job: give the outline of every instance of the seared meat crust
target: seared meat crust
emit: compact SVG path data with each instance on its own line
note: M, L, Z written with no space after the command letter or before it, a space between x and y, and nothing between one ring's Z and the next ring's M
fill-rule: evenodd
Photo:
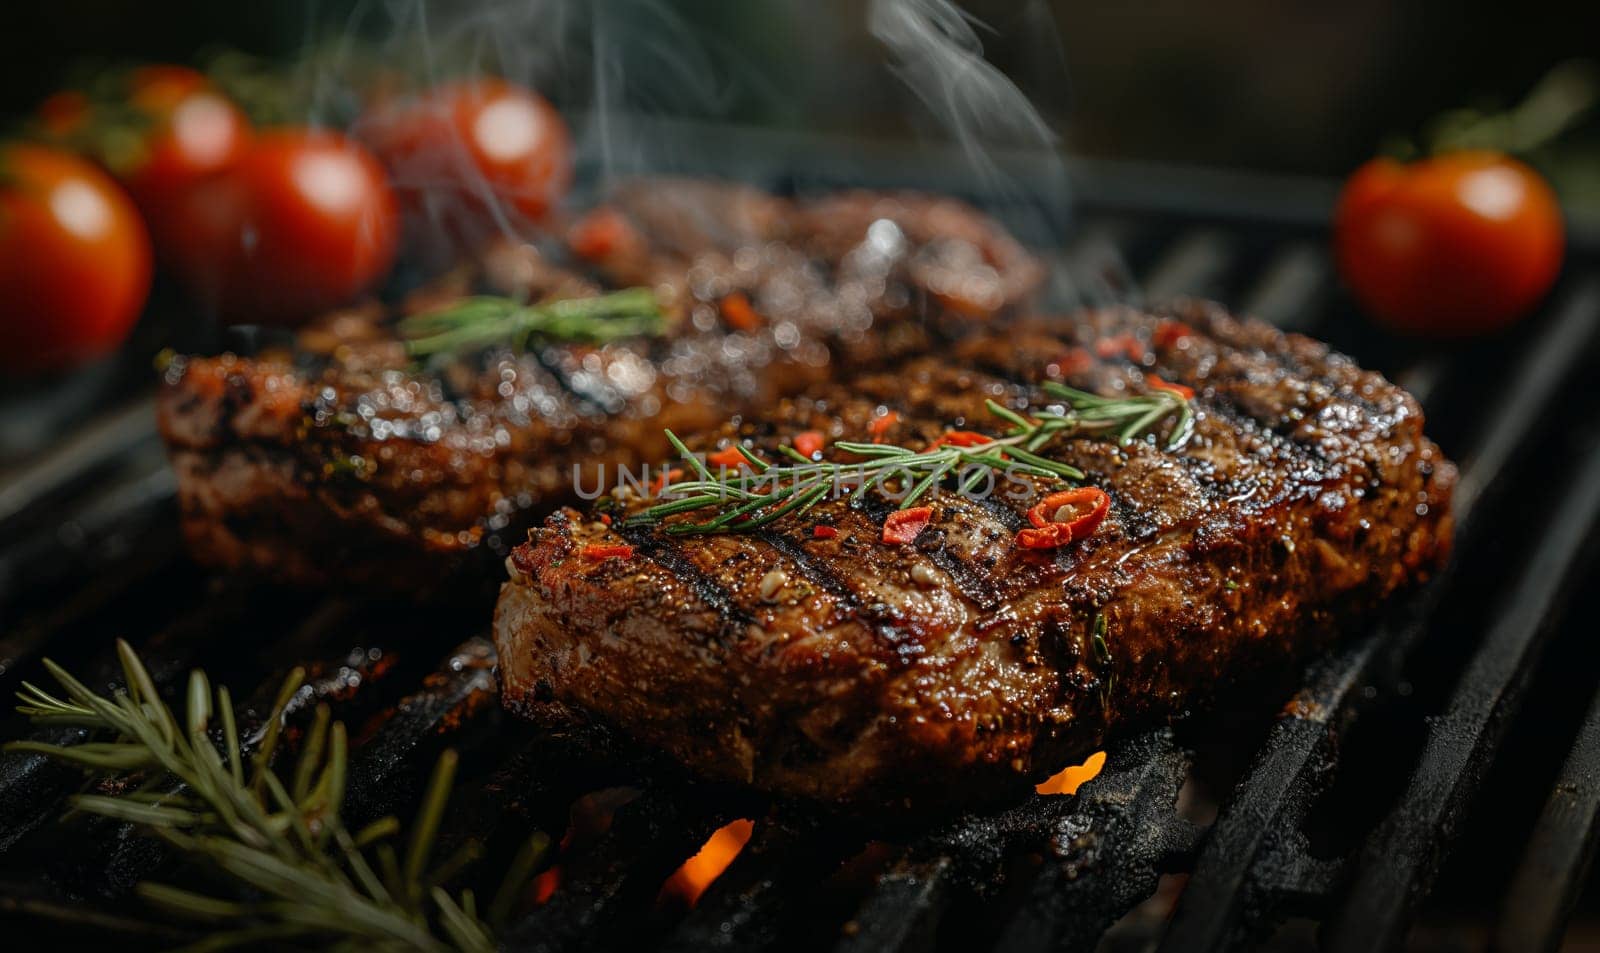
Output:
M940 805L1008 796L1092 752L1108 735L1204 704L1224 687L1296 665L1403 585L1425 578L1448 551L1454 468L1424 435L1421 410L1410 395L1316 342L1191 303L1162 316L1112 310L968 340L943 357L916 358L893 374L869 374L784 401L774 411L703 435L701 447L739 438L765 456L803 430L862 441L886 408L900 414L883 438L920 448L950 428L999 431L982 405L986 396L1019 409L1051 403L1037 385L1054 379L1103 394L1146 391L1150 374L1196 389L1194 435L1178 452L1087 437L1059 438L1041 452L1079 467L1112 496L1111 514L1091 538L1056 551L1024 550L1014 543L1024 512L1046 487L1029 479L1001 485L984 501L937 494L932 522L912 546L879 543L888 504L835 501L751 535L673 536L563 509L510 558L495 621L504 704L534 719L593 718L671 755L703 775L787 794L857 805ZM587 545L634 545L628 559L590 559ZM1104 651L1093 638L1097 616L1105 621ZM815 538L817 524L835 528L836 538Z
M166 369L160 400L161 424L177 474L184 532L196 557L208 565L256 571L305 585L355 584L420 595L450 591L466 571L491 565L475 557L483 550L503 558L502 539L518 540L534 516L574 497L574 466L586 491L616 465L636 465L668 453L661 429L699 430L836 374L841 367L884 362L918 351L972 315L951 313L918 280L949 284L959 259L973 294L994 314L1022 302L1043 278L1038 264L997 226L968 207L946 199L858 194L799 204L742 187L696 182L662 182L622 188L607 211L620 217L624 238L593 260L599 284L528 249L497 249L476 282L541 298L594 294L604 286L649 285L662 297L673 327L664 338L603 346L551 345L526 356L501 353L436 374L413 370L387 326L368 315L337 315L302 332L294 353L179 358ZM760 326L731 326L718 307L732 293L746 295ZM469 291L474 281L462 278L420 297L414 307L436 306ZM858 211L821 234L817 213L831 207Z

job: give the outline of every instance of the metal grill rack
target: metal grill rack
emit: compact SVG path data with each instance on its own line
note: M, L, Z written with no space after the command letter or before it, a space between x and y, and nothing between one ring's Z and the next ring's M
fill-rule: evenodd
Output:
M1397 946L1422 912L1513 733L1535 685L1556 667L1593 660L1581 622L1564 611L1592 574L1589 540L1600 514L1600 394L1583 385L1600 334L1600 266L1579 247L1545 312L1502 338L1440 351L1390 339L1366 324L1336 287L1321 231L1327 187L1203 180L1186 191L1162 171L1082 167L1081 215L1057 256L1057 294L1066 302L1208 294L1281 325L1322 337L1418 393L1441 445L1463 465L1457 553L1449 569L1423 591L1305 672L1294 702L1243 699L1238 710L1121 740L1103 770L1075 796L1038 796L1005 810L953 818L930 830L884 830L731 791L702 788L664 768L620 757L597 738L546 733L503 717L495 703L486 609L445 611L273 590L211 577L184 558L176 536L172 481L148 423L147 395L116 402L0 484L0 689L37 676L46 654L103 687L117 678L111 637L132 640L166 689L197 665L234 689L257 718L289 666L306 665L316 692L354 732L349 807L357 819L411 810L433 758L448 745L464 758L445 840L482 839L491 849L468 880L503 866L496 848L538 828L559 837L581 795L625 785L637 790L600 835L560 857L562 885L503 938L509 950L642 949L1117 949L1157 942L1163 952L1273 946L1315 927L1325 948L1360 953ZM189 936L147 917L128 891L138 879L170 873L175 859L109 821L54 823L80 775L35 756L0 757L0 919L86 944L112 932L133 945L166 946ZM1508 817L1509 872L1475 925L1498 950L1552 948L1588 880L1600 794L1600 692L1569 719L1537 725L1526 778L1548 796L1542 808ZM755 818L754 837L691 911L663 912L655 898L664 877L733 817ZM10 717L0 733L71 741L75 730L41 733Z

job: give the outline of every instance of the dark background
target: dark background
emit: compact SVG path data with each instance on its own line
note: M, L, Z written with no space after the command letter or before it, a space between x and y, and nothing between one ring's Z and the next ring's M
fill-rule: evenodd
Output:
M1117 3L971 1L964 6L991 29L979 31L988 58L1012 76L1073 152L1333 175L1347 171L1395 133L1409 133L1446 108L1510 103L1563 58L1600 54L1600 4L1347 1L1331 3L1231 0L1199 4L1174 0ZM97 62L122 59L190 61L223 46L292 61L311 38L360 35L393 64L411 68L428 61L417 41L429 30L488 57L510 49L511 72L525 72L567 108L595 100L593 51L605 43L625 52L627 104L647 110L844 133L895 136L929 129L926 113L886 71L884 49L866 30L865 4L849 0L725 0L566 2L355 3L345 0L228 3L211 0L15 0L0 20L0 112L15 118L64 81L91 74Z

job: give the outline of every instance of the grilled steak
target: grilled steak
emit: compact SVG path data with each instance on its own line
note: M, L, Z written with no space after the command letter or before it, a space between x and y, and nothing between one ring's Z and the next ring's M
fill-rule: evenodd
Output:
M1317 342L1194 303L1160 316L1114 310L965 341L943 357L914 358L899 370L817 388L699 439L704 450L737 438L768 459L801 431L922 448L953 428L1002 433L984 398L1021 410L1061 403L1039 390L1050 379L1103 395L1145 392L1162 379L1195 389L1193 435L1176 452L1160 448L1176 422L1125 447L1101 436L1057 436L1040 454L1078 467L1111 497L1110 513L1089 538L1050 551L1018 547L1025 512L1051 484L1030 478L981 499L944 490L929 498L933 520L911 546L880 542L890 502L835 499L746 535L678 535L626 522L646 501L623 493L616 513L557 512L511 556L494 623L504 704L533 719L596 719L710 777L833 802L933 806L1009 795L1083 757L1113 733L1203 705L1223 687L1288 669L1402 586L1427 576L1448 550L1454 468L1424 435L1422 412L1410 395Z
M598 347L551 343L527 354L491 353L437 373L416 371L384 320L342 313L303 331L292 352L176 359L165 371L160 417L177 474L184 532L198 558L209 565L257 570L295 583L370 585L415 594L450 589L456 568L484 549L503 557L500 538L519 539L532 516L573 497L575 465L586 489L612 464L635 464L667 453L661 428L700 429L832 375L839 366L880 362L924 349L934 336L1017 305L1040 283L1041 267L993 223L959 202L914 196L853 195L795 203L738 186L666 181L622 189L614 202L573 225L570 252L554 262L529 248L502 248L486 258L481 276L455 276L414 304L427 307L485 285L538 299L585 296L608 287L648 285L670 315L667 336ZM839 209L840 221L819 223L828 209Z

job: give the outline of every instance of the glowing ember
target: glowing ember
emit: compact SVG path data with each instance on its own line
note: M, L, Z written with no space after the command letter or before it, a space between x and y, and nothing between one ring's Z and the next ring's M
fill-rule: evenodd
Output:
M703 893L738 855L750 838L753 830L753 820L740 819L731 822L713 833L700 850L671 875L662 887L661 897L691 908Z
M1095 777L1103 768L1106 758L1105 751L1093 753L1082 765L1070 766L1036 786L1037 793L1044 795L1073 795L1081 785Z

